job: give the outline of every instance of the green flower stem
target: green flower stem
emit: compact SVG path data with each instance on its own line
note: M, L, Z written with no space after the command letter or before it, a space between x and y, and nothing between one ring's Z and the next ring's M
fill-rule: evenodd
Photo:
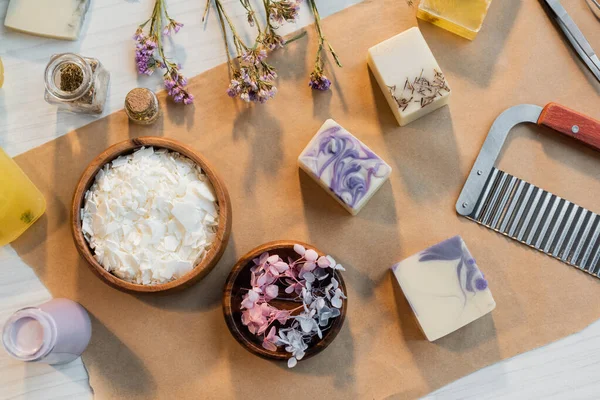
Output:
M265 9L266 21L267 27L271 33L273 33L275 29L271 23L269 17L269 10L271 6L271 1L269 0L263 0L263 4Z
M315 25L319 38L319 46L317 56L316 64L315 69L322 71L322 51L326 44L330 53L331 53L338 67L343 67L340 60L330 43L329 43L325 37L322 29L321 22L320 14L316 5L316 0L308 0L309 5L313 12L315 19Z
M223 34L226 49L226 53L228 62L228 66L230 74L231 75L233 76L234 70L230 54L230 48L228 42L226 33L226 29L224 19L222 14L220 8L216 7L219 19ZM211 0L207 0L207 11L208 9L208 5L210 1Z
M232 33L238 56L240 56L243 52L248 50L248 47L244 43L242 39L238 35L234 25L225 11L223 6L220 0L214 0L216 8L219 12L219 17L226 21ZM225 38L226 41L226 35Z
M262 36L262 30L259 21L253 8L251 4L250 0L240 0L240 2L247 12L252 18L258 31L258 38L259 40Z
M170 75L174 69L177 69L177 65L173 62L169 61L164 53L162 37L163 22L163 16L170 21L172 21L168 14L165 0L156 0L153 9L150 19L140 25L138 29L143 29L150 21L149 37L157 42L157 50L162 61L165 66L166 71L164 75Z

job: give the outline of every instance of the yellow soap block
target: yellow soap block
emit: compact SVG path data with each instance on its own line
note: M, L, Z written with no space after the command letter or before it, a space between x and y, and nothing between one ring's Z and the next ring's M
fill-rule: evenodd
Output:
M42 194L14 161L0 148L0 247L4 246L17 238L39 218L46 211L46 203Z
M492 0L421 0L418 10L417 17L423 20L434 24L440 27L470 40L474 39L480 30Z

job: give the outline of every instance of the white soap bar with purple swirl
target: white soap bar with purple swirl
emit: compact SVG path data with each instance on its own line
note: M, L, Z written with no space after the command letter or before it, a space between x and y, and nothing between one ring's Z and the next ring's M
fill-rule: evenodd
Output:
M392 110L399 124L403 126L447 104L450 96L450 89L443 73L423 36L417 27L413 27L395 36L376 45L368 50L368 64Z
M363 143L333 120L329 119L323 125L299 157L299 166L310 175L325 189L345 208L353 215L357 214L388 178L391 172L391 167Z
M406 259L393 266L392 270L396 277L404 294L414 313L421 329L429 341L434 341L453 332L492 311L496 305L487 282L461 237L455 236Z

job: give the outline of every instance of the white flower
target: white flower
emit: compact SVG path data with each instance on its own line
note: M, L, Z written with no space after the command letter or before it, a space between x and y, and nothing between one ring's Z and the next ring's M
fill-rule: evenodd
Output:
M341 290L341 289L337 288L335 292L333 297L331 299L331 304L338 309L342 307L343 303L342 299L346 299L346 297Z
M317 330L318 328L317 324L314 318L316 312L314 309L309 312L304 312L294 318L300 323L301 328L304 333L310 333Z
M345 268L340 264L336 264L335 267L332 267L336 270L345 271Z
M313 273L309 272L305 272L301 277L309 283L311 283L315 281L315 276Z

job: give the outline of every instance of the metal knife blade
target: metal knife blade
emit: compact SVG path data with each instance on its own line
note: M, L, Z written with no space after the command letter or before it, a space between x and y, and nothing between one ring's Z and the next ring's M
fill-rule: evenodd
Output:
M503 146L509 133L514 126L524 122L537 123L543 108L536 105L524 104L511 107L498 116L491 127L486 139L456 204L456 209L459 214L465 216L469 215L473 212L480 195L499 156Z

